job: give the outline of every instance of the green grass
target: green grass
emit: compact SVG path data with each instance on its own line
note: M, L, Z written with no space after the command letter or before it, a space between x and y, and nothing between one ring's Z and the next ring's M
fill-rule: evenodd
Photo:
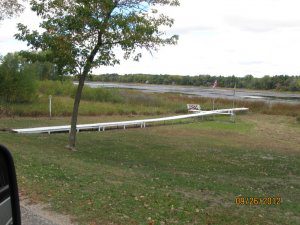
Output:
M294 117L250 115L239 116L236 123L231 123L226 119L217 117L217 121L199 121L195 123L158 126L142 129L119 130L103 132L86 132L78 134L78 152L70 152L66 150L67 134L41 135L19 135L0 131L0 142L6 145L12 150L16 163L19 185L22 191L33 200L49 203L54 210L75 216L79 224L227 224L299 224L300 218L299 194L300 184L300 147L299 136L300 128ZM282 204L277 206L237 206L234 202L237 195L258 197L281 196L283 200ZM38 125L45 125L45 118L20 118L14 119L4 118L0 120L0 126L13 127L21 127L31 123ZM67 122L68 118L55 118L46 122L50 124ZM97 116L80 118L82 122L98 121ZM107 117L102 120L119 120L119 116Z
M155 115L175 113L174 107L168 109L168 106L154 107L149 106L145 105L138 105L127 103L115 103L91 101L82 100L80 104L79 115L82 116L110 115ZM2 112L6 116L25 116L29 117L36 116L49 116L49 106L48 97L44 96L40 97L38 101L28 104L4 104L0 106L0 116ZM56 96L52 98L52 116L70 116L72 112L73 106L73 99L69 97Z
M183 114L187 112L186 105L189 103L200 104L203 110L212 110L212 99L171 93L146 93L136 90L110 88L91 88L86 86L83 91L79 111L79 116L120 115L155 115L178 114ZM48 96L52 94L52 114L55 116L71 116L74 100L73 98L76 88L71 82L43 81L39 83L39 96L32 103L8 103L0 102L0 115L7 116L15 116L40 117L47 116L49 112L48 105L49 103ZM269 104L265 102L243 101L235 101L235 107L249 107L251 112L273 115L286 115L296 117L300 117L300 104ZM215 108L232 108L232 100L222 99L215 99Z
M191 98L184 96L165 94L152 94L135 91L130 91L120 90L124 99L120 102L113 100L119 97L111 97L113 98L112 102L93 100L94 101L82 99L80 104L79 113L80 116L113 115L155 115L178 114L185 114L187 110L186 107L186 103L200 104L203 110L211 110L211 99L203 98ZM48 96L42 94L35 102L29 103L0 103L0 115L11 116L47 116L49 113L49 103ZM300 104L296 105L286 104L277 104L270 106L262 102L237 102L235 107L249 107L251 112L273 115L286 115L299 117L300 111ZM52 116L71 116L73 105L73 98L66 96L52 96ZM232 101L221 99L216 99L216 108L228 108L232 107Z

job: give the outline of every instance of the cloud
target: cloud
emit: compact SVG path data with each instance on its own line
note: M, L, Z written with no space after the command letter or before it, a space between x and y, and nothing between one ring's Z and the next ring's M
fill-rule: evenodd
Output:
M230 25L238 28L243 31L258 32L267 32L276 30L295 29L299 29L300 27L300 19L287 21L289 20L281 20L275 19L271 20L265 19L248 18L237 16L235 17L231 16L227 18L226 17L226 22Z
M1 35L0 38L0 44L2 42L6 42L11 41L11 35L7 34L3 34L5 35Z
M183 35L192 33L205 32L213 32L215 29L215 27L210 26L200 25L188 26L188 25L185 27L181 27L173 28L171 31L176 34Z
M32 12L28 6L28 3L26 3L27 8L25 10L20 16L12 19L7 19L1 22L0 25L0 54L4 55L8 53L9 52L13 52L23 50L28 48L25 42L21 42L16 40L14 37L15 34L18 33L17 26L18 23L22 23L26 25L31 29L33 30L35 29L39 29L39 25L40 19Z
M264 61L242 61L240 62L239 63L239 64L244 65L253 65L264 64Z
M168 35L179 34L179 45L163 47L152 55L145 51L140 62L124 61L113 67L104 67L94 70L94 73L145 73L191 75L204 74L221 75L230 75L234 74L240 76L251 74L257 76L281 74L300 74L299 64L300 46L300 0L211 0L207 1L191 0L181 0L181 7L160 8L160 11L175 19L175 25L166 31ZM39 19L28 9L20 18L4 22L0 26L0 53L4 54L11 51L26 49L26 43L15 41L12 35L16 33L16 23L21 22L29 25L32 30L38 27Z

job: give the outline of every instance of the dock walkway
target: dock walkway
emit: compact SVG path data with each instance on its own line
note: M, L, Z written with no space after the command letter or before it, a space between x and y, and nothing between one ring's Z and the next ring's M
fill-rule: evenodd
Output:
M125 129L131 126L140 126L141 128L145 128L147 124L158 122L160 122L176 120L192 118L208 116L215 115L221 115L223 114L228 115L232 115L236 112L243 111L247 111L249 108L232 108L230 109L224 109L208 111L202 111L195 113L183 115L166 117L149 119L145 119L129 121L109 122L101 123L87 124L77 125L77 132L90 130L105 131L106 128L121 128ZM58 126L40 127L34 128L16 129L12 129L13 132L23 134L28 134L49 133L70 132L71 125L65 125L63 126Z

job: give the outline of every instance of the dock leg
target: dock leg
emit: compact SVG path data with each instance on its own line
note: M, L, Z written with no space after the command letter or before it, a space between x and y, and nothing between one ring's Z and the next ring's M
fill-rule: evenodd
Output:
M235 123L235 113L232 111L230 114L230 121L234 123Z
M101 131L101 127L99 125L98 129L99 133Z
M124 127L124 130L126 130L126 126L124 125L123 129Z

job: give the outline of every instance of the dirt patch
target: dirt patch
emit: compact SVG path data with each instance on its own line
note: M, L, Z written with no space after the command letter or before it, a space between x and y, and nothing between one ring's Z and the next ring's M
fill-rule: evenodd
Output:
M78 224L74 222L74 218L71 218L70 216L57 213L50 210L49 211L50 205L45 204L33 202L29 199L23 196L20 196L20 204L22 215L22 224L25 225L76 225Z
M227 194L226 193L226 197L217 194L213 191L207 190L206 189L198 190L192 190L176 189L175 192L182 194L185 198L189 198L196 199L207 204L208 204L208 208L211 208L219 206L228 207L234 205L234 200L233 202L234 196Z
M252 140L254 144L259 146L264 146L271 149L281 149L286 151L299 152L300 150L300 139L299 137L300 131L299 127L295 127L291 126L295 120L293 117L281 116L256 115L255 115L247 116L246 115L245 119L252 122L256 124L254 131L249 134L250 140Z
M254 115L246 115L239 118L244 121L254 124L254 128L245 133L241 133L236 130L210 129L202 128L204 129L189 129L188 127L175 130L170 126L170 127L151 128L160 135L166 137L176 137L180 138L189 137L187 138L195 137L208 139L212 140L216 139L216 143L223 145L229 144L232 146L241 147L246 147L250 149L265 149L283 152L300 152L300 140L299 136L300 132L300 127L294 126L295 118L286 116L277 116L256 114Z

